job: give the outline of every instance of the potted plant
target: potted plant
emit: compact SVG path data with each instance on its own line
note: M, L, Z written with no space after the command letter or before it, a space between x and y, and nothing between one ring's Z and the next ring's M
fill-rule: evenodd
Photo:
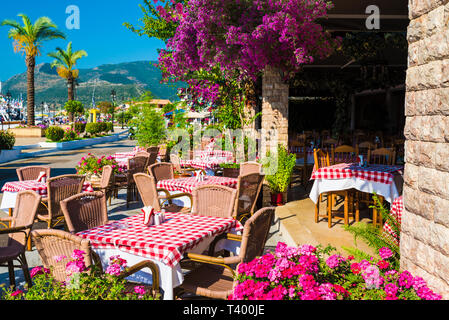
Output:
M263 165L266 175L266 181L268 182L271 192L272 205L276 206L280 206L284 204L284 196L286 193L290 182L294 167L296 164L296 156L293 154L289 154L288 150L284 146L278 145L277 155L269 152L263 161ZM275 165L277 161L277 166Z
M91 181L96 181L100 180L103 171L103 167L107 165L111 166L114 174L121 173L124 169L120 168L116 160L110 156L103 156L99 158L90 153L89 153L87 157L83 157L80 161L76 167L77 174L86 176L86 180Z
M240 164L238 163L224 163L219 166L223 169L223 176L225 177L234 178L238 178L238 177L240 173Z

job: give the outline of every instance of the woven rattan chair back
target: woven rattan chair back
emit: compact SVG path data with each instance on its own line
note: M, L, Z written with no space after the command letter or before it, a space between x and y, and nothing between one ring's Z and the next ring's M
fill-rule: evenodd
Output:
M321 168L330 166L330 163L329 154L322 151L324 150L321 149L315 149L314 152L314 158L315 166L315 170L317 170Z
M48 180L49 177L50 179L51 169L51 168L47 166L26 166L28 167L24 167L16 169L17 175L19 179L19 181L27 181L36 180L39 176L41 172L45 172Z
M193 196L192 213L203 216L212 216L228 218L233 216L237 193L237 190L229 187L217 185L205 185L197 187L193 191Z
M86 193L78 194L62 201L61 202L61 206L69 232L76 233L100 226L108 223L108 216L106 198L105 194L101 192L95 192L91 193Z
M332 158L331 163L332 165L340 163L350 163L357 162L358 160L358 149L348 145L341 145L343 146L339 146L334 149L332 149Z
M100 183L100 188L105 189L109 188L112 186L113 182L113 170L112 166L108 165L106 166L104 166L103 169L101 178Z
M153 146L146 149L147 154L148 153L154 153L158 154L160 149L160 147L158 146Z
M81 193L85 179L85 176L75 175L63 175L48 179L47 182L48 206L48 211L50 220L63 216L63 211L62 213L60 202L70 197Z
M156 163L157 162L158 152L150 152L149 155L147 166L148 167Z
M20 191L17 196L12 218L11 227L12 228L32 225L36 217L38 207L42 197L33 191ZM31 228L25 232L27 233L15 233L9 234L9 242L14 241L24 246L26 245L27 239L31 230Z
M383 148L379 148L372 151L370 150L368 154L368 160L369 164L390 165L394 165L396 162L396 153L394 149Z
M180 157L174 154L170 154L170 161L173 165L173 169L178 172L182 171L181 162Z
M242 163L240 167L240 175L245 175L253 173L258 173L260 174L262 170L262 164L255 162L244 162L246 163Z
M243 215L250 214L251 216L254 212L254 209L263 184L264 176L258 173L252 173L244 175L240 175L238 179L236 203L234 217L238 218Z
M149 174L154 177L156 183L162 180L165 180L174 179L174 169L173 164L165 162L161 162L151 165L149 168Z
M269 232L274 219L275 207L268 207L259 210L249 219L245 223L239 255L241 258L243 263L247 263L253 260L257 257L262 255L264 250L266 241L267 241Z
M161 209L159 201L156 187L156 183L154 177L147 174L142 173L138 173L134 175L134 180L143 203L145 207L152 206L156 211L160 211Z
M128 167L127 174L128 184L133 183L134 181L132 176L136 173L141 173L145 172L146 168L147 168L148 158L147 156L138 156L136 155L135 157L128 159Z
M92 265L91 253L92 253L90 241L61 230L51 229L46 230L33 230L31 234L33 240L44 267L51 270L52 274L57 281L62 282L66 281L67 277L66 269L66 265L70 260L74 250L80 250L84 252L84 261L87 268Z

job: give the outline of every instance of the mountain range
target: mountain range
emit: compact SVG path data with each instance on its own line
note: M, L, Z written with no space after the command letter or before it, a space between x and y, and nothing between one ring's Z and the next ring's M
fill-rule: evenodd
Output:
M167 99L173 101L179 100L177 93L177 89L186 85L182 83L168 84L161 83L161 71L150 61L137 61L124 63L103 65L89 69L80 69L75 99L81 101L86 106L91 106L92 102L92 97L95 96L95 102L106 101L111 101L111 91L116 90L116 102L120 103L139 96L146 91L151 91L155 99ZM44 63L36 66L35 74L36 104L38 108L42 101L50 105L55 104L58 109L64 105L67 100L67 81L58 76L55 68L51 68L50 63ZM2 84L2 93L10 91L11 95L15 98L21 95L26 102L27 82L27 72L13 76Z

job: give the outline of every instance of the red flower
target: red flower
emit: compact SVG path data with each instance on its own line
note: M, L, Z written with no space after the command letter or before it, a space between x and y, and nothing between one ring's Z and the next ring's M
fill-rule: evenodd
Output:
M382 260L377 263L377 264L381 270L387 269L389 266L389 262Z
M354 274L359 274L361 272L361 268L359 264L357 263L355 263L351 265L351 272Z

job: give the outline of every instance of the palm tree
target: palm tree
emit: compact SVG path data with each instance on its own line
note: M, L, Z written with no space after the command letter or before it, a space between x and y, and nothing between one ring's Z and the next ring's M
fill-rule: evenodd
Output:
M66 51L58 47L56 52L49 53L48 56L56 59L51 65L52 68L56 67L58 75L63 78L67 79L68 89L68 100L73 102L74 98L75 92L74 88L75 82L79 75L79 70L75 69L74 68L78 60L88 55L85 50L81 50L74 52L72 50L72 41L68 45Z
M40 17L32 25L30 18L22 13L17 16L22 17L23 25L16 21L7 19L1 22L0 26L8 26L13 27L9 30L8 37L9 38L14 40L14 51L25 53L27 69L27 121L28 125L34 125L35 123L34 113L35 103L35 72L36 56L40 55L40 49L43 42L55 39L65 39L64 33L58 30L58 28L49 17Z

